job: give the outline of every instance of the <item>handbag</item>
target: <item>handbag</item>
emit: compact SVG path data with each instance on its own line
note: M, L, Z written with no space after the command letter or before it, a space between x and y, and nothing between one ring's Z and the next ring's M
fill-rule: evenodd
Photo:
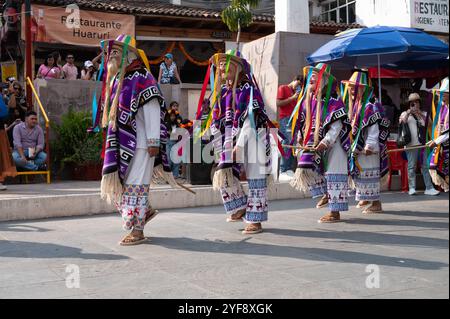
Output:
M396 142L398 147L403 147L407 145L411 142L411 133L408 124L402 122L399 126L398 131L398 135L397 140Z

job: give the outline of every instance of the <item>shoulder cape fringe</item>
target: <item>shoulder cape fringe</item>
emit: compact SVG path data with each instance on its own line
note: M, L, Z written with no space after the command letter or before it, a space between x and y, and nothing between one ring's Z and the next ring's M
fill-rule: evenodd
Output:
M450 191L449 190L449 184L448 175L445 180L443 177L439 175L437 171L433 169L430 169L429 171L432 179L432 182L436 185L442 188L446 192Z
M172 172L167 172L163 170L163 166L161 165L157 165L159 166L154 167L153 172L152 181L156 182L158 181L162 181L166 182L173 188L180 188L174 178Z
M303 192L309 192L309 187L315 185L319 184L323 181L323 177L316 172L312 169L297 168L297 169L293 178L290 183L291 186L297 190Z
M271 174L272 175L268 175L267 178L267 188L268 190L272 188L275 184L275 180L273 175Z
M237 185L240 183L238 179L234 176L233 171L234 170L230 167L231 168L220 169L215 172L213 179L213 189L216 190L220 190L224 188L233 188L233 186Z
M109 174L103 175L101 183L101 198L106 201L110 204L117 203L119 199L123 192L123 187L120 180L118 171Z
M349 190L355 190L356 188L355 182L354 181L351 175L349 175L348 178L348 184Z
M386 189L388 185L389 175L390 174L385 174L384 176L380 178L380 190Z

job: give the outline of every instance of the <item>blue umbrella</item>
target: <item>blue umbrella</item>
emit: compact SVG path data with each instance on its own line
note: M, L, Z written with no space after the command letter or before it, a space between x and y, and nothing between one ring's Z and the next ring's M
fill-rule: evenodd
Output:
M448 56L449 46L435 37L417 29L398 27L377 26L369 28L351 29L339 34L332 40L321 47L306 59L310 64L322 62L334 62L347 66L351 65L357 67L372 67L378 65L378 55L381 59L381 65L385 65L395 63L400 61L420 59L425 57L429 60L445 60Z
M330 63L336 68L351 67L371 67L378 66L378 70L382 67L394 68L403 66L407 60L408 66L414 69L420 69L424 64L434 65L434 62L441 63L447 59L449 52L449 46L437 38L417 29L398 27L377 26L369 28L350 29L339 34L332 40L321 47L307 58L308 63L313 64L321 62ZM381 84L378 89L381 91Z

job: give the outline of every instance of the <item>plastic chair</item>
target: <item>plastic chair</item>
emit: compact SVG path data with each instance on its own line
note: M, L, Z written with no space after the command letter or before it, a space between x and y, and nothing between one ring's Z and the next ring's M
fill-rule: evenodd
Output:
M391 190L392 176L394 171L399 171L401 176L401 192L407 192L409 187L408 182L408 163L402 156L402 152L395 152L393 153L389 153L389 162L388 189ZM397 145L395 141L388 141L387 146L388 150L397 149Z

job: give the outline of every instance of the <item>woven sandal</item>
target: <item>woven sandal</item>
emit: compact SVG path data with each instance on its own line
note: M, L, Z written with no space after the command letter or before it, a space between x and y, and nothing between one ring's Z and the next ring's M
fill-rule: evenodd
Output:
M315 207L319 209L327 207L329 202L328 197L326 194L318 203Z
M356 207L357 208L364 208L370 205L371 203L370 201L366 201L362 200L364 201L359 201Z
M254 234L258 234L263 232L262 226L256 226L253 224L249 224L242 232L242 233L247 235Z
M243 220L244 215L245 217L246 212L245 210L241 210L234 214L233 214L226 219L226 222L231 223L238 222L242 222Z
M322 217L318 220L318 223L336 223L341 222L340 216L339 212L337 215L330 213Z
M383 213L383 211L381 205L378 207L376 207L372 205L370 206L363 211L363 214L378 214Z
M147 241L149 239L145 237L137 237L133 235L129 234L126 236L125 236L119 244L122 246L133 246L141 244Z

